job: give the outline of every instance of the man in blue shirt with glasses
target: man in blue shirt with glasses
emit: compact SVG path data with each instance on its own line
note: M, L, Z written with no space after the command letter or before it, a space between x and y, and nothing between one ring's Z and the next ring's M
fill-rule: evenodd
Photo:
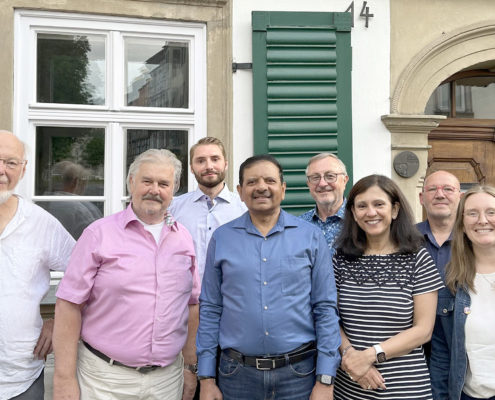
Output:
M200 323L197 336L198 372L203 400L216 399L233 400L282 399L286 400L308 398L314 400L333 399L333 378L340 363L339 347L341 343L335 283L329 248L324 237L318 228L283 211L280 206L285 194L282 170L277 160L268 154L249 158L240 167L238 191L249 212L217 229L213 235L209 245L200 303ZM218 383L218 388L215 383L218 344L221 349Z

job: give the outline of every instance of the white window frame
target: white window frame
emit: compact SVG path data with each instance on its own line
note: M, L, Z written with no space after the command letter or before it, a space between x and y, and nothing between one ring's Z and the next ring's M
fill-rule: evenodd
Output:
M34 150L36 146L36 130L37 126L105 127L105 171L104 196L71 196L69 200L105 201L104 214L109 215L122 210L126 198L124 162L126 144L125 129L183 130L188 132L188 144L189 148L201 138L206 136L206 25L202 23L189 23L150 19L139 19L81 14L49 12L26 10L15 10L14 60L14 132ZM36 103L36 33L58 33L97 34L106 36L106 74L105 106ZM189 105L188 109L140 107L129 107L124 105L124 67L123 38L132 36L162 38L189 43ZM48 200L53 201L68 200L63 196L34 196L35 164L34 153L29 157L25 178L18 185L17 192L29 200L36 201ZM188 191L195 190L197 183L187 164L183 166L183 173L188 173Z

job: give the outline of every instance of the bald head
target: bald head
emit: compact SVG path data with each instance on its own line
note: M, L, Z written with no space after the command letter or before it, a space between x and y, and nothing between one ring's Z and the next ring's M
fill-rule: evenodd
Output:
M12 203L11 198L15 188L24 175L26 166L26 162L24 162L26 147L15 135L8 131L0 130L0 205Z
M420 202L425 208L429 220L434 219L441 220L450 219L454 220L456 211L461 197L460 186L459 180L452 174L446 171L436 171L425 178L423 191L420 195ZM454 192L446 194L444 188L445 186L454 188Z
M0 130L0 148L1 150L4 144L11 147L13 149L21 151L20 156L18 156L21 160L26 159L28 150L28 146L15 135L12 132L4 130Z

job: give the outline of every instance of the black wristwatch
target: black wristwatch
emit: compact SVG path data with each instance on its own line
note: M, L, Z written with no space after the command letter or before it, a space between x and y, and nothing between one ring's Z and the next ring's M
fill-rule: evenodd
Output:
M215 377L211 376L198 376L197 379L199 381L207 379L215 379Z
M329 375L325 375L319 374L320 375L316 375L316 381L317 381L325 385L329 385L327 386L334 384L335 377Z

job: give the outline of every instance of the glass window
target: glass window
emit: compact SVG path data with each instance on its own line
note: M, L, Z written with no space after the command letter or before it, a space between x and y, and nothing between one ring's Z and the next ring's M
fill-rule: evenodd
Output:
M61 103L70 104L105 105L105 36L100 35L37 34L37 103Z
M444 115L451 118L490 119L495 119L495 75L490 75L484 76L479 74L471 77L461 78L438 86L429 99L425 108L425 115ZM455 102L455 111L452 110L452 106Z
M133 38L124 38L126 94L125 102L126 106L173 108L189 108L189 61L189 47L187 43L175 42L167 39Z
M83 196L104 196L104 178L105 130L101 128L55 127L44 127L36 127L36 158L35 195L44 196L72 195Z
M143 129L127 129L127 145L126 168L125 179L130 166L137 156L149 149L166 149L175 154L182 163L183 172L181 176L181 180L179 189L176 195L187 193L188 189L188 132L179 130L165 130Z

